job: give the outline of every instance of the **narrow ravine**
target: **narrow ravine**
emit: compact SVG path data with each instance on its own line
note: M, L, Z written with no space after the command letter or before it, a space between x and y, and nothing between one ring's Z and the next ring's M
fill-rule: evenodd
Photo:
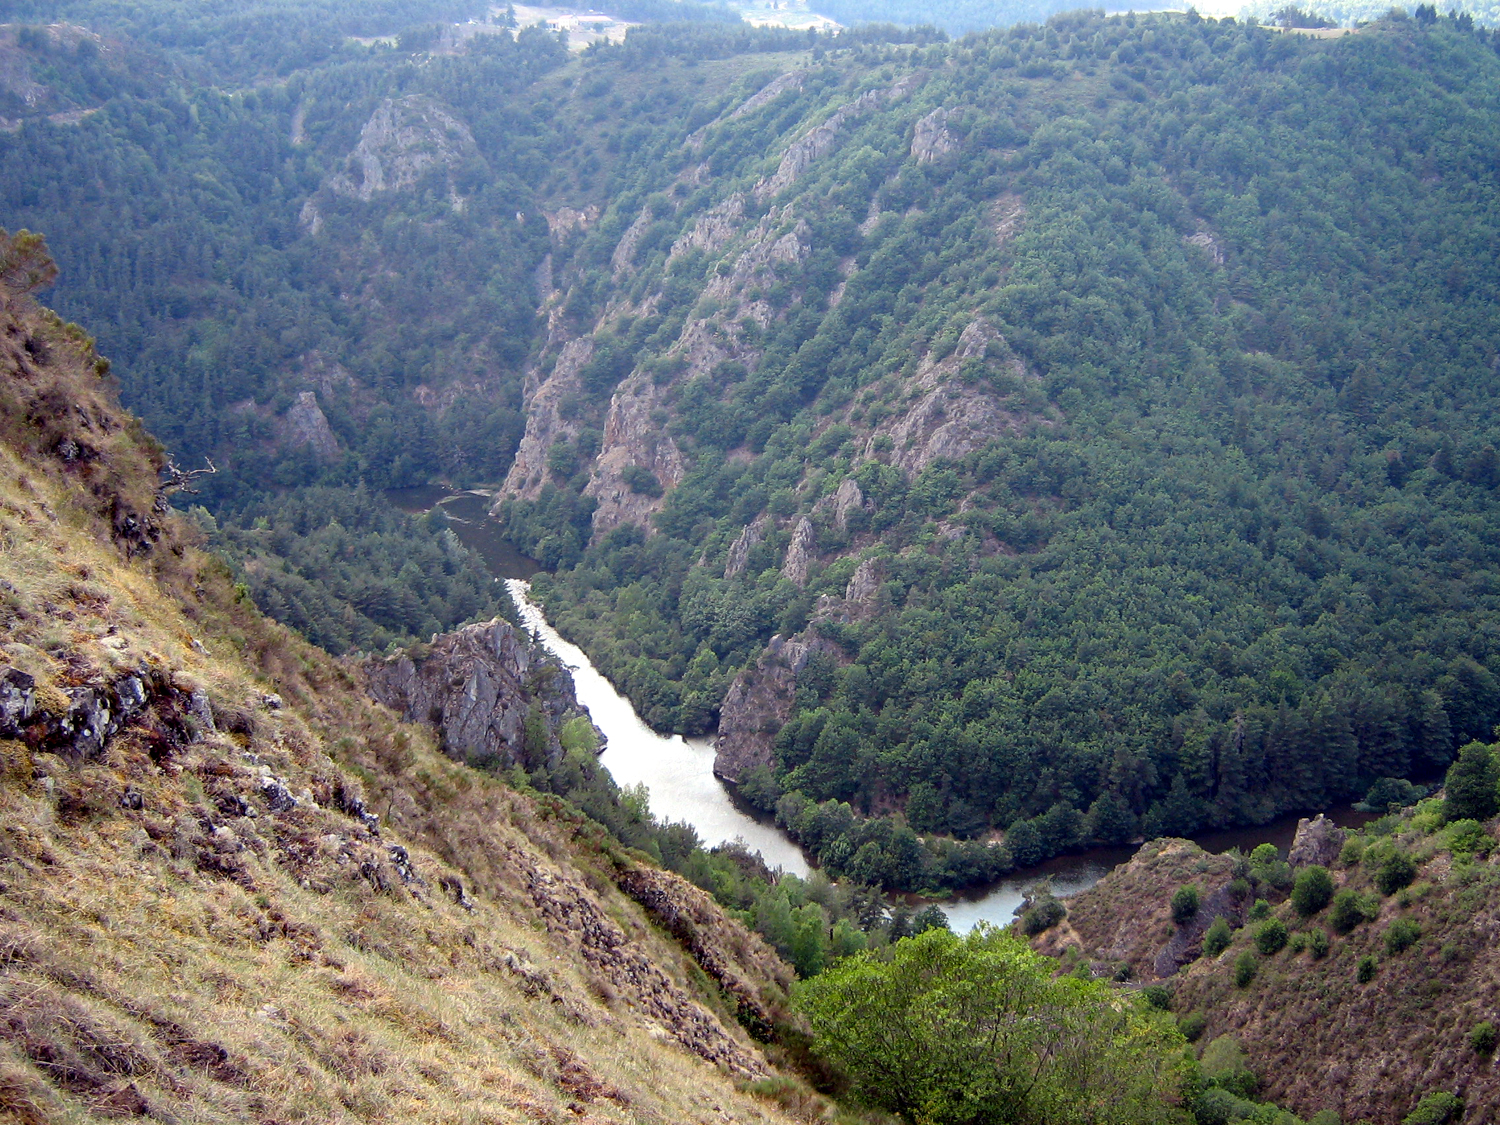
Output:
M712 738L688 739L656 733L639 718L630 703L593 666L581 649L561 637L529 597L529 582L511 577L506 584L526 626L539 636L544 647L567 666L574 677L576 694L608 741L600 760L620 786L646 785L652 812L660 820L685 822L693 826L706 847L741 838L748 847L759 852L769 865L805 877L811 869L801 850L773 825L762 823L735 806L721 782L714 775Z

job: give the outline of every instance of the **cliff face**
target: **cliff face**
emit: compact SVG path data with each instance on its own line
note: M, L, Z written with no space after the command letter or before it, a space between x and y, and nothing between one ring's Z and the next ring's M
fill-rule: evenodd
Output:
M363 697L352 672L259 615L236 590L225 564L199 551L167 507L160 451L116 402L84 335L13 294L0 293L0 867L0 1118L25 1122L87 1121L139 1116L175 1121L562 1120L783 1121L777 1110L736 1085L771 1071L747 1028L784 1001L785 967L702 893L604 846L593 829L558 802L532 800L440 754L427 732ZM561 681L539 690L528 644L498 622L449 637L440 657L382 670L410 705L452 712L452 737L489 744L504 731L465 685L529 680L550 722L572 705ZM436 669L467 671L458 686L437 684Z
M437 730L442 748L458 761L534 768L555 765L563 753L558 731L564 720L580 713L571 678L564 667L515 627L498 619L441 636L415 655L407 653L384 660L367 660L363 666L371 695L410 722L429 724ZM533 712L540 723L528 738L527 719Z
M1388 837L1366 836L1340 858L1343 832L1322 819L1303 822L1289 855L1296 871L1314 862L1330 867L1337 890L1359 893L1363 910L1347 928L1334 925L1330 907L1303 918L1281 892L1261 882L1249 895L1234 895L1234 863L1183 840L1153 841L1092 889L1068 901L1068 918L1035 941L1043 951L1091 960L1097 973L1113 973L1123 961L1138 981L1166 984L1177 1014L1199 1013L1206 1022L1198 1047L1226 1034L1239 1040L1267 1098L1304 1116L1329 1107L1346 1119L1395 1125L1425 1093L1442 1090L1463 1095L1466 1123L1486 1122L1500 1095L1500 1077L1489 1055L1474 1050L1469 1037L1475 1025L1500 1013L1500 977L1496 974L1500 907L1493 889L1500 881L1493 822L1457 856L1431 814L1418 813ZM1417 872L1409 886L1383 896L1372 878L1382 857L1393 850L1412 856ZM1255 944L1261 924L1249 918L1256 897L1268 897L1271 912L1291 933L1287 946L1267 954ZM1203 903L1196 917L1179 927L1171 920L1171 894L1187 884L1198 888ZM1236 929L1230 945L1217 958L1203 955L1202 934L1220 914ZM1235 969L1242 960L1255 968L1252 980L1236 984ZM1361 981L1362 960L1373 974Z

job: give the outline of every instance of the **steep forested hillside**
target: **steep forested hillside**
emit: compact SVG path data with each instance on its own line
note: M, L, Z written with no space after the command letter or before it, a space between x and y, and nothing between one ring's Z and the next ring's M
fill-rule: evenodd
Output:
M1178 14L1109 18L1084 12L948 43L937 33L870 29L830 39L726 24L648 27L575 57L541 31L376 47L241 93L176 85L112 92L76 124L31 120L0 140L6 221L55 231L61 306L96 323L129 395L185 463L221 459L201 498L268 606L333 647L378 645L469 614L464 586L401 589L406 568L372 561L396 541L375 515L341 538L317 530L335 507L322 487L506 480L496 511L518 544L558 573L540 588L552 612L659 728L721 732L720 767L839 872L902 888L966 884L1081 843L1245 821L1359 794L1379 777L1430 774L1500 717L1494 630L1496 272L1495 119L1500 69L1488 32L1427 12L1324 40ZM440 521L398 522L414 570L442 556ZM17 46L83 64L57 31Z
M1024 862L1080 842L1249 820L1357 794L1380 776L1430 772L1498 717L1490 631L1494 479L1495 181L1487 160L1498 65L1487 39L1452 24L1395 20L1345 39L1318 41L1189 17L1073 18L911 52L852 52L790 74L742 114L711 126L607 214L579 250L567 309L588 292L617 293L589 338L555 334L553 376L535 395L502 513L527 545L564 569L551 585L551 606L657 724L698 731L720 720L721 767L779 814L833 869L906 887L964 877L895 828L848 828L850 814L903 803L912 829L966 835L1009 824L1011 858Z

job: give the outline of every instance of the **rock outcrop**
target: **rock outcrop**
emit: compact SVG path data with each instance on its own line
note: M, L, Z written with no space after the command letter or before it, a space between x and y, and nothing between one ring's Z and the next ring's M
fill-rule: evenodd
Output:
M940 458L956 460L1006 433L1017 434L1038 418L1027 406L1008 400L982 384L967 384L955 377L966 360L1000 362L1017 382L1031 378L1022 361L1011 352L1003 337L986 321L976 320L964 329L953 352L941 360L923 359L913 385L921 396L906 411L880 427L867 439L865 456L876 457L878 439L888 437L895 447L890 462L912 477Z
M923 81L924 75L914 74L906 77L887 89L868 91L836 110L823 122L792 143L785 152L774 174L758 183L754 189L755 199L763 201L773 198L796 181L805 170L835 147L846 125L859 116L870 110L906 95Z
M819 638L808 640L778 636L772 638L753 669L742 671L731 684L721 708L714 770L719 777L737 783L756 767L771 765L775 737L789 717L798 675L814 651L832 651L832 646Z
M660 508L665 492L680 483L685 471L683 456L669 433L652 416L660 409L657 390L650 379L640 374L626 378L612 397L594 475L584 492L598 501L593 518L593 534L597 538L626 523L635 523L649 534L655 531L649 517ZM630 473L649 473L656 486L641 486Z
M811 565L816 559L816 532L810 520L803 516L795 526L782 569L782 574L787 580L800 587L805 587L808 581Z
M1321 813L1311 819L1303 818L1299 820L1296 834L1288 854L1288 862L1294 867L1313 865L1331 867L1338 859L1347 836L1346 832Z
M745 573L751 552L763 541L765 531L770 524L770 516L763 514L744 527L731 545L727 554L723 578L730 579Z
M586 337L566 341L562 346L549 376L530 392L526 405L526 427L500 495L515 495L530 500L535 500L547 478L547 457L554 443L576 439L578 426L562 416L562 403L581 392L579 373L594 355L593 341Z
M400 713L408 721L424 723L437 729L444 752L461 761L535 767L556 764L563 754L557 730L568 717L580 713L570 675L556 660L509 623L497 619L438 637L421 656L402 654L386 660L368 660L364 666L371 696ZM545 747L534 744L538 734L527 737L527 719L533 712L543 720Z
M470 129L434 99L421 95L411 95L398 99L386 99L376 109L362 130L360 140L346 161L345 168L328 179L327 187L336 194L368 202L379 194L405 190L434 168L451 171L465 161L481 159Z
M762 939L740 926L728 924L722 909L703 891L674 873L638 866L621 871L616 880L621 890L642 906L691 954L696 962L735 1004L737 1020L761 1041L769 1041L793 979L784 965Z
M288 445L306 447L320 460L329 461L339 459L340 450L338 442L312 391L302 391L282 420L283 439Z
M933 163L957 151L960 147L959 139L946 127L950 111L945 108L938 108L917 121L914 128L910 151L917 163Z
M851 477L846 477L832 496L833 516L835 527L841 531L847 530L850 514L863 508L865 501L864 495L857 482Z

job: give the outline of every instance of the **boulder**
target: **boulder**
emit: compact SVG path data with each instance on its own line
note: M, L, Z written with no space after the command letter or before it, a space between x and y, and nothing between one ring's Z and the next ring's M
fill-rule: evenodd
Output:
M1288 862L1294 867L1316 865L1331 866L1338 858L1348 834L1319 812L1313 819L1301 818L1288 855Z

